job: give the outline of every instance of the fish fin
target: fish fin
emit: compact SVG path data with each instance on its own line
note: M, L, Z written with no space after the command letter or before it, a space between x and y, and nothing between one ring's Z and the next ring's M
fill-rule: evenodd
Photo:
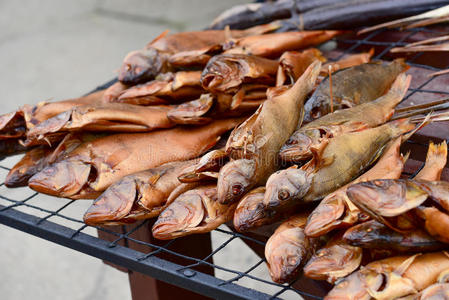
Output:
M55 161L58 156L63 150L62 148L63 148L68 139L69 139L74 135L71 132L64 136L64 137L58 145L50 155L48 159L48 163L52 163L55 162Z
M288 169L298 169L298 165L293 165L287 168Z
M170 31L171 30L167 29L165 30L159 35L150 42L149 45L150 45L165 37Z
M407 270L417 257L421 255L421 253L418 253L408 258L397 267L397 268L392 272L400 276L402 276L406 270Z
M150 177L148 181L149 181L150 185L152 185L156 184L159 179L161 178L161 174L157 173L159 174L156 174Z
M323 153L329 142L329 139L323 139L323 142L319 143L318 145L314 145L310 147L310 151L312 152L313 158L310 160L313 161L314 168L317 169L330 165L334 161L335 157L334 155L326 157L323 157Z
M305 110L303 104L301 107L300 116L298 121L297 128L300 128L302 125L304 118L305 114Z
M244 88L240 88L234 96L232 96L232 100L230 106L230 110L234 110L239 107L242 102L245 95L245 91Z

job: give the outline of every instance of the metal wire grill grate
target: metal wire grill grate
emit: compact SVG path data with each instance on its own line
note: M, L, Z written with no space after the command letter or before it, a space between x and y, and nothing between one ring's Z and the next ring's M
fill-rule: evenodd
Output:
M158 244L138 239L133 235L140 229L151 224L148 220L135 225L123 226L120 233L101 227L95 228L85 225L79 212L86 209L91 202L58 199L35 193L26 188L9 190L1 182L0 187L0 223L11 226L104 259L110 260L123 266L181 286L197 290L207 287L204 291L208 296L219 297L224 295L239 298L269 298L288 297L288 294L297 294L309 299L321 299L321 297L307 293L295 282L285 285L277 284L266 278L259 277L255 271L265 267L265 258L259 258L241 270L213 263L211 259L226 252L228 245L239 239L263 247L265 242L247 235L237 233L223 226L215 230L215 234L220 235L220 244L209 254L202 258L191 257L173 249L178 240L173 240ZM366 50L372 47L376 49L374 58L390 60L395 57L389 51L394 47L403 46L409 42L449 33L447 27L420 28L403 31L395 30L379 30L366 35L361 39L354 35L336 38L337 51L333 51L333 60L337 60L347 54ZM404 105L412 103L420 97L426 97L430 101L449 95L449 85L441 79L445 77L427 77L428 73L438 71L449 67L449 61L439 60L437 64L425 64L428 54L417 53L407 56L407 64L424 74L413 78L413 85L403 101ZM227 280L219 280L209 275L199 274L191 269L201 265L211 267L215 270L227 273ZM154 259L162 252L183 259L189 263L184 265L172 264L166 265L163 260ZM255 281L260 291L267 291L268 286L271 295L236 286L248 281ZM0 177L6 175L16 158L7 158L0 166ZM110 243L96 238L96 229L115 237ZM123 252L126 245L134 243L143 247L146 251ZM427 142L413 140L408 142L411 149L419 146L427 148ZM395 41L384 41L391 36L395 37ZM112 80L100 89L113 83ZM407 174L414 176L416 172Z

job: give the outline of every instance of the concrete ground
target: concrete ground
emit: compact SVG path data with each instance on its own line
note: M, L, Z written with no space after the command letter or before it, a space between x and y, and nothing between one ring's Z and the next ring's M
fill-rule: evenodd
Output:
M76 1L46 0L26 0L22 1L0 1L0 84L3 95L0 104L0 113L10 112L26 102L31 104L45 100L75 97L112 78L126 53L139 48L166 29L177 31L204 28L221 10L246 0L219 1L191 0L187 1L163 0L80 0ZM5 226L0 226L0 298L9 300L24 299L130 299L127 275L103 264L97 259L43 240ZM216 259L216 263L231 268L244 269L259 260L241 241L235 240ZM2 186L0 193L14 199L22 199L31 193L28 189L7 190ZM79 219L91 201L82 201L70 207L68 212ZM40 195L41 205L54 209L64 204L63 200ZM265 265L261 265L253 274L269 279ZM243 280L243 284L272 293L277 289L263 289L256 283ZM12 166L19 158L15 157L2 161L2 165ZM215 248L225 237L216 233L213 237ZM229 279L230 274L218 271L217 276ZM0 176L5 176L7 172L1 171Z

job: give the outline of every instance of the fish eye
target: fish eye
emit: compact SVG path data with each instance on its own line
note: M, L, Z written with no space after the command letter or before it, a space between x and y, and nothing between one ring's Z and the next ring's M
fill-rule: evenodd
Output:
M239 184L236 184L232 186L232 193L234 196L238 196L243 193L243 186Z
M278 198L281 200L288 200L286 199L290 198L290 194L287 190L283 189L279 191L278 194Z

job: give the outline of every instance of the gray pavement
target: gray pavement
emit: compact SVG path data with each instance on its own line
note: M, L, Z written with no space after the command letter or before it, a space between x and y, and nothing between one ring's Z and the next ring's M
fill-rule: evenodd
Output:
M126 53L142 47L165 29L176 31L204 28L222 9L247 1L193 0L189 1L161 0L96 0L80 0L76 1L44 0L9 1L3 0L0 5L0 82L3 99L0 103L0 113L10 112L26 102L31 104L45 100L75 97L112 78ZM127 275L103 264L97 259L40 239L5 226L0 226L0 299L130 299ZM242 270L259 260L241 241L235 240L215 258L217 264ZM34 203L54 210L64 204L66 200L42 196ZM91 201L79 201L64 212L79 218L89 205ZM21 199L31 193L28 188L9 190L2 187L0 193L14 199ZM254 271L254 275L269 278L264 264ZM226 238L216 233L213 237L215 248ZM260 288L257 284L242 279L242 284L255 288ZM6 159L2 164L12 166L18 157ZM218 277L227 279L232 275L224 272L217 272ZM72 226L66 222L51 219L56 222ZM262 289L271 293L277 289ZM5 172L1 171L0 176L6 176Z

